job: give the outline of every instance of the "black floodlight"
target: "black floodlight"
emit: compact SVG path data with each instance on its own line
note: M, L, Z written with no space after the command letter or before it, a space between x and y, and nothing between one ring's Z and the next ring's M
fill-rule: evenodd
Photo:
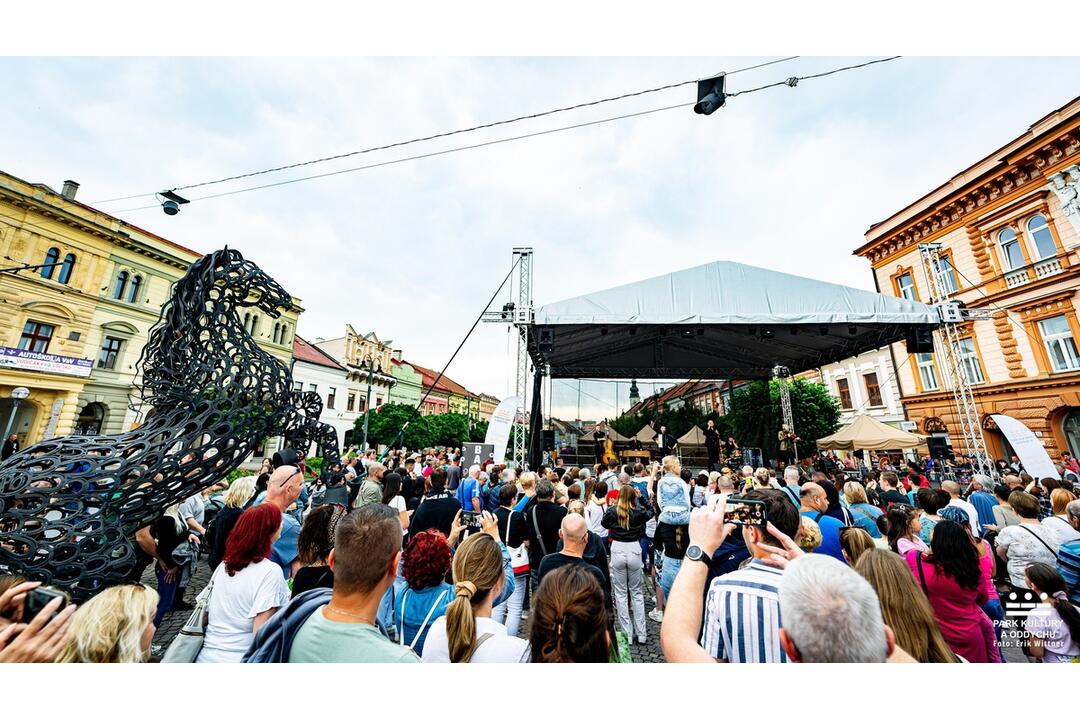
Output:
M180 205L188 204L190 201L172 191L162 191L159 195L164 199L162 202L163 211L168 215L172 216L178 214Z
M697 102L694 106L694 112L698 114L709 115L725 105L726 100L725 87L725 74L721 74L715 77L698 81L697 90Z

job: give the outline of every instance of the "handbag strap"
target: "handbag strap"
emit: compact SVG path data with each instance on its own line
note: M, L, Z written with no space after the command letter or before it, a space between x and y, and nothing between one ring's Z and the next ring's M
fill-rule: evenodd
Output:
M539 507L539 503L536 507L535 505L531 514L532 524L533 524L537 539L541 547L542 553L543 555L547 555L546 546L543 540L541 532L538 525L537 514Z
M925 577L922 559L922 553L917 549L915 549L918 572L919 573L920 583L924 592L928 598L929 593Z
M1034 533L1034 531L1022 524L1018 526L1024 529L1034 537L1049 550L1056 559L1059 554L1051 548L1038 534Z
M493 633L485 633L478 638L477 642L472 651L467 662L471 662L476 653L484 643L492 637L493 637Z

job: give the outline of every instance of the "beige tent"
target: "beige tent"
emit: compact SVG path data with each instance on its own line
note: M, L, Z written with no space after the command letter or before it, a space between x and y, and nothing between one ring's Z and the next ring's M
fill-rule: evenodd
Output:
M699 427L695 426L677 440L678 445L705 445L705 437L703 432Z
M860 414L852 423L838 432L817 441L817 448L829 450L845 450L849 451L858 449L875 450L892 450L914 448L926 443L926 437L906 432L883 423L868 415Z
M648 423L633 437L643 443L649 443L653 442L657 434L657 432Z
M630 439L620 434L605 421L598 424L595 429L607 434L607 438L617 442L624 442Z

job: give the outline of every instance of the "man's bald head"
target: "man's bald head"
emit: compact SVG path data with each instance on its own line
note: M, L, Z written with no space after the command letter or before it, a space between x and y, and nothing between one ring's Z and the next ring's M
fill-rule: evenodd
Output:
M807 482L800 488L800 502L803 507L820 511L824 511L828 505L828 497L822 486L814 482Z
M284 512L300 495L303 485L303 475L296 466L288 465L282 465L273 471L269 478L265 501L277 506Z
M958 497L960 494L960 487L958 483L950 480L947 480L941 483L941 489L943 490L953 497Z
M576 513L568 513L562 521L560 529L560 536L563 541L565 550L576 551L579 555L587 543L587 525L584 517Z
M1018 475L1012 474L1008 474L1004 476L1003 481L1005 485L1011 488L1016 487L1020 487L1022 484L1022 480Z

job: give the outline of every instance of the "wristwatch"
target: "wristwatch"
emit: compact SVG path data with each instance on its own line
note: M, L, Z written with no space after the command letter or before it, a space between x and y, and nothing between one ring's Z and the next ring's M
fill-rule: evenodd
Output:
M688 547L685 553L685 558L692 561L699 561L705 564L707 567L712 568L712 559L710 555L706 554L702 548L698 545L695 544Z

